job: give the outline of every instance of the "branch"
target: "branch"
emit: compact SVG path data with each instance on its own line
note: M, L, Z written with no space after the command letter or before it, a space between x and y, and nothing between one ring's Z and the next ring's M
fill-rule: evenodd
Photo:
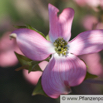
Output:
M99 84L103 85L103 81L99 80L88 79L84 81L84 82L88 83L92 83Z

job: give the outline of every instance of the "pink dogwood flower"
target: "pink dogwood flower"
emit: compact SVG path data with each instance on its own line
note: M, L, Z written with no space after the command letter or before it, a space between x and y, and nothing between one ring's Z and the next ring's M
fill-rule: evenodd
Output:
M26 57L27 57L33 60L39 61L44 60L49 56L52 54L52 56L48 64L43 72L41 80L42 86L46 94L52 98L57 98L62 94L68 94L70 91L70 87L75 86L76 86L82 83L85 77L86 73L86 64L77 56L85 54L94 53L101 51L103 48L103 30L94 30L83 32L81 33L72 40L70 42L69 40L71 36L71 28L74 15L74 11L72 8L68 8L64 9L60 15L58 17L57 14L59 11L57 8L50 4L49 5L48 7L49 11L49 16L50 28L49 35L50 41L47 41L45 38L35 31L29 29L25 29L25 28L15 30L10 36L16 38L17 43L20 49Z

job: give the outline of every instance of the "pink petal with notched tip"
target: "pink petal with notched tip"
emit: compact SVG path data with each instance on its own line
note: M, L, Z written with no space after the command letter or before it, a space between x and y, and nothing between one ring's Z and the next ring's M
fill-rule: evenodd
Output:
M23 68L23 73L26 80L28 80L31 84L36 85L38 81L42 74L42 72L40 71L36 71L28 73L28 70L24 69ZM43 61L40 63L39 64L40 67L43 71L48 63L47 61Z
M75 86L80 84L84 80L86 73L86 66L84 62L77 57L71 54L70 54L66 57L60 57L56 54L55 54L50 61L44 71L42 77L42 85L43 89L47 95L51 97L52 98L57 98L62 94L68 94L70 91L70 86Z
M37 61L46 59L49 55L55 52L51 42L47 41L45 38L35 31L28 29L18 29L14 31L11 35L12 36L15 32L16 36L17 43L20 49L26 57L27 57L33 60L37 60Z
M50 4L49 5L48 7L49 11L49 17L50 27L49 36L51 41L54 42L58 37L62 37L67 41L70 39L71 35L71 28L74 15L74 10L72 8L68 8L64 9L60 15L59 16L58 18L57 14L59 11L57 8Z
M85 54L94 53L101 51L103 48L103 30L93 30L84 32L81 33L72 40L69 42L68 43L69 47L69 51L67 51L76 55L81 55Z
M88 72L95 75L102 76L103 74L103 65L101 63L101 58L99 54L100 53L92 53L94 54L89 54L78 56L82 59L83 59L88 67Z

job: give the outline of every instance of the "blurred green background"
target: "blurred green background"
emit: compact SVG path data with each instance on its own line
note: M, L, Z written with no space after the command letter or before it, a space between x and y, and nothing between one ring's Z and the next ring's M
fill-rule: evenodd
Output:
M46 35L48 34L49 30L49 23L48 18L49 20L48 13L48 3L50 3L57 7L60 11L61 13L64 8L69 7L73 8L75 10L75 14L72 26L72 38L73 38L79 33L85 31L85 30L81 24L81 21L84 16L88 14L95 15L96 15L96 12L91 9L80 7L75 3L74 4L73 0L0 0L0 37L3 36L4 33L9 31L11 32L15 29L14 26L19 26L27 24L32 26L38 30L42 32ZM24 78L22 72L22 70L17 72L14 70L19 67L20 67L20 64L10 67L4 67L6 68L0 67L0 103L58 103L60 102L59 99L53 99L39 95L35 96L31 96L33 90L35 86L32 86L34 85L28 83ZM74 88L72 88L72 94L99 94L103 93L103 89L99 89L103 86L97 84L89 85L91 84L82 83L81 85ZM90 87L91 85L92 89Z

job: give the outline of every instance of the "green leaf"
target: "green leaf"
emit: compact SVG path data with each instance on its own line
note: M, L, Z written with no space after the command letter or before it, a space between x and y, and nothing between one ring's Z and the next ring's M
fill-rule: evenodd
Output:
M31 65L29 65L29 69L28 73L30 73L32 71L42 71L39 65L38 66L38 61L36 64L33 60ZM33 62L34 62L34 63L33 64ZM40 62L39 61L39 63L40 63Z
M46 38L49 42L50 40L49 35L47 35Z
M98 77L98 76L91 74L88 72L86 74L85 80L88 79L92 79Z
M35 71L42 71L38 64L42 61L34 61L26 57L15 52L16 56L17 57L19 61L22 66L23 67L21 67L15 70L17 71L23 69L23 68L29 70L28 72Z
M41 76L32 94L34 96L35 95L39 95L37 94L43 95L47 97L48 97L44 91L43 90L41 83Z
M26 63L24 62L31 62L32 60L26 57L15 52L13 52L17 55L16 56L21 64L21 65L25 65Z

